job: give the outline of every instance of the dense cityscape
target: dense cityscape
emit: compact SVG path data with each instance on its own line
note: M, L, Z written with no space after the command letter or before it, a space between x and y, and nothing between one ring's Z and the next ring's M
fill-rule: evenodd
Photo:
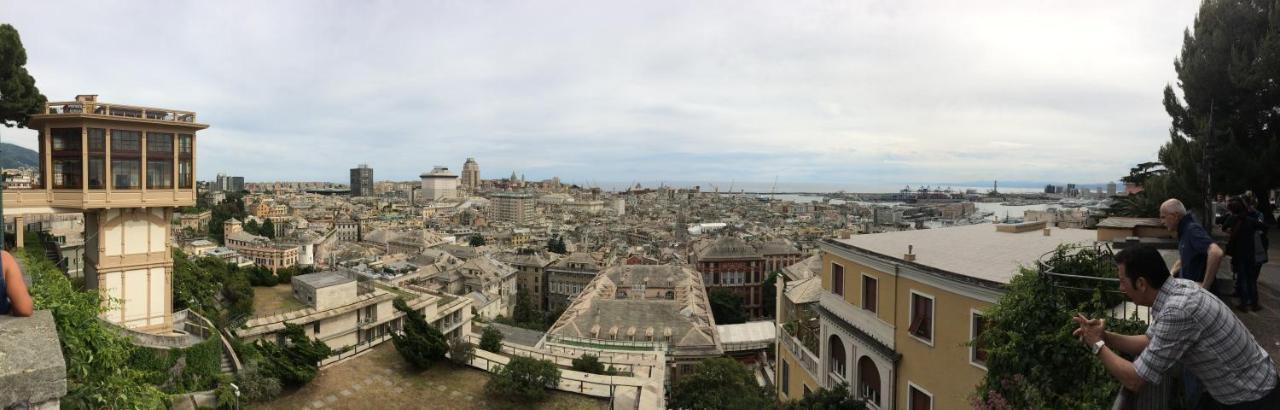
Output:
M720 409L1054 409L1280 408L1275 356L1280 353L1280 245L1270 244L1280 192L1277 81L1280 46L1280 5L1274 2L1204 1L1188 29L1163 106L1173 120L1170 139L1102 177L1082 165L1072 176L1043 177L1031 166L1003 172L1014 180L973 181L966 175L876 181L893 189L796 189L809 183L838 185L840 181L730 175L702 184L681 175L628 175L630 183L598 183L592 173L558 173L534 162L514 161L464 137L461 150L398 146L420 174L406 178L401 157L325 151L322 139L290 149L325 157L326 166L294 170L286 158L262 156L259 167L232 167L226 156L257 156L259 147L219 142L219 117L179 90L100 96L91 81L76 95L42 95L61 76L27 71L36 52L24 25L0 24L0 119L6 125L1 156L4 235L0 304L0 408L351 409L375 408ZM1231 71L1195 65L1214 58L1233 61ZM629 167L597 159L601 175ZM244 120L228 120L229 133L241 132Z

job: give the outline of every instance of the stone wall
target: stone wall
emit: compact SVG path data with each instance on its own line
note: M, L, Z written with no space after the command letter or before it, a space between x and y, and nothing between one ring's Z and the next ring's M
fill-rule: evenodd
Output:
M33 409L55 409L59 407L59 400L67 393L65 362L61 350L54 318L50 311L35 311L32 317L23 318L0 315L0 408L27 406Z

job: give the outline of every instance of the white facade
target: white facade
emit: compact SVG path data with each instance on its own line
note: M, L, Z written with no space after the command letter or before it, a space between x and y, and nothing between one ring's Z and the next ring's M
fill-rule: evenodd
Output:
M420 175L422 183L422 200L437 201L443 199L451 199L457 197L459 182L458 176L451 173L447 167L437 166L429 172Z

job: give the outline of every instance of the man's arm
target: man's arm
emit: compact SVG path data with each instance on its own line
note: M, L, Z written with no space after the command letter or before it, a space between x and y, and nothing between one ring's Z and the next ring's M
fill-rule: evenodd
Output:
M1127 355L1135 356L1141 353L1147 346L1150 340L1145 334L1139 335L1126 335L1109 332L1105 332L1103 338L1106 344L1116 351Z
M1170 269L1172 277L1180 277L1181 263L1181 259L1175 261L1171 269Z
M10 314L14 316L26 317L31 315L33 311L33 303L26 287L20 267L8 252L0 252L0 264L3 264L7 294L11 302L11 310Z
M1202 287L1208 289L1214 281L1224 252L1216 243L1211 243L1208 248L1206 270L1203 282L1201 284Z
M1137 373L1134 364L1126 360L1115 353L1107 346L1103 346L1098 354L1100 360L1109 373L1127 389L1134 392L1140 392L1147 382Z

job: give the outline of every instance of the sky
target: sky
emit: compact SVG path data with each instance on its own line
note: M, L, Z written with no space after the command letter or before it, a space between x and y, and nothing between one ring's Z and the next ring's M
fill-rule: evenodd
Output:
M725 181L874 188L916 183L1005 180L1095 183L1116 180L1137 163L1153 160L1171 125L1160 103L1164 86L1177 81L1172 64L1198 8L1199 0L1069 1L645 1L429 2L407 1L129 1L41 2L0 0L0 22L16 26L28 52L28 68L50 101L66 101L78 94L98 94L101 101L194 111L210 128L198 134L198 178L206 181L221 171L253 181L347 181L349 169L367 162L378 180L411 180L438 164L459 172L466 157L475 157L484 179L521 174L532 181L557 176L566 182ZM0 128L0 140L34 148L35 131Z

